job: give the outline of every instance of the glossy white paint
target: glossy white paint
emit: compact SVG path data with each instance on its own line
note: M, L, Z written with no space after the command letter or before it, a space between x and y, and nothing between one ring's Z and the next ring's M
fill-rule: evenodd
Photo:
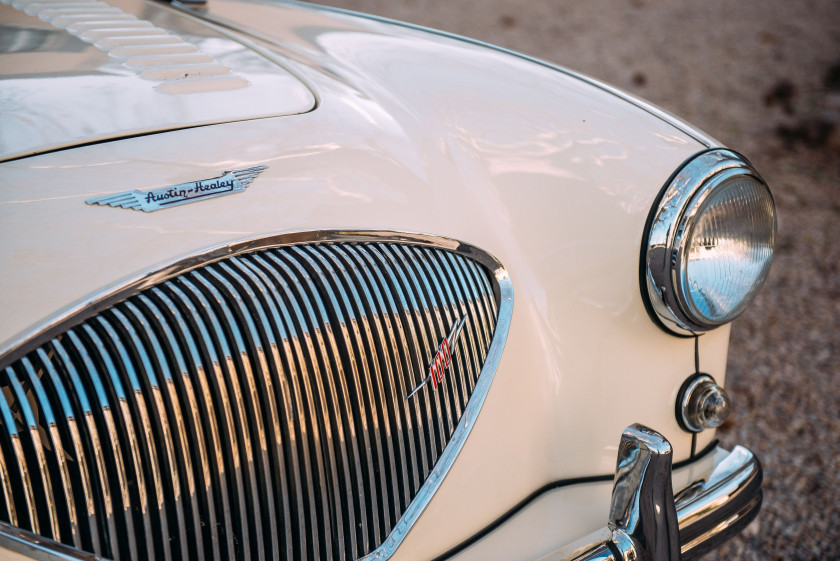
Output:
M2 109L0 116L0 161L83 143L185 127L306 112L315 106L315 97L305 85L278 65L275 57L268 58L162 4L133 0L114 0L89 8L57 8L54 3L18 0L12 5L0 5L0 32L4 35L0 50Z
M451 561L483 561L493 559L512 561L558 561L581 545L558 547L556 536L559 528L571 535L584 537L591 534L594 528L606 527L611 498L612 481L574 485L558 488L546 493L531 503L497 529L463 551L451 557ZM692 464L673 471L672 481L673 489L680 490L707 474L727 454L719 449L716 453L710 454ZM592 504L594 508L584 512L567 507L571 504ZM584 545L596 540L583 540Z
M9 162L0 166L0 295L0 351L53 318L58 310L81 305L98 292L207 247L283 232L325 229L392 229L448 236L476 245L495 255L510 272L515 292L514 314L505 354L479 419L452 471L393 559L431 559L478 531L543 484L559 479L613 473L620 431L631 422L642 422L663 433L673 443L676 460L689 456L691 437L677 427L673 406L680 383L694 371L693 341L669 336L654 325L643 308L638 271L643 223L660 187L684 160L704 146L661 118L569 76L507 55L450 39L301 6L213 0L207 12L276 42L288 68L313 87L321 104L311 113L189 129L82 147ZM270 166L244 193L150 213L84 205L86 198L133 189L147 189L212 177L226 170L260 164ZM701 337L701 369L723 382L729 330L724 327ZM607 516L602 504L581 497L564 501L562 508L589 522ZM555 546L578 537L576 528L556 528Z

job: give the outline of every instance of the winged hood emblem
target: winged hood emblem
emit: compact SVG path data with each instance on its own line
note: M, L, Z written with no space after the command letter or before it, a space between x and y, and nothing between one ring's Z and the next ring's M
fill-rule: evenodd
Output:
M86 200L87 205L104 205L148 212L152 212L174 206L241 192L245 190L268 166L262 165L231 171L226 171L220 176L214 178L201 180L169 186L147 191L133 190Z

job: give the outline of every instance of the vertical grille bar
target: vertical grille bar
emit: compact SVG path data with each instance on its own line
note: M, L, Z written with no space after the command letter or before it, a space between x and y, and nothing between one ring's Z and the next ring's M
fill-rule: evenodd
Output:
M205 522L203 536L207 548L216 559L232 556L234 548L233 535L228 531L231 527L227 480L229 470L225 467L215 406L211 396L203 359L193 335L193 328L176 304L163 290L154 287L148 296L141 294L138 299L158 318L167 346L175 358L178 369L172 377L182 406L185 411L185 423L189 428L188 438L191 445L198 449L198 468L194 478L199 483L195 487L196 491L201 490L199 498L201 508L197 514ZM173 292L178 302L185 302L178 296L186 297L175 288Z
M50 402L60 413L53 421L55 429L60 433L61 447L67 442L67 449L62 451L58 460L62 465L67 514L73 545L78 548L89 548L102 547L99 538L99 528L96 520L97 500L93 489L92 480L93 475L89 466L89 444L81 437L86 432L77 419L85 418L85 412L77 405L85 396L75 396L72 389L68 388L54 361L59 360L57 351L47 346L36 351L32 366L33 370L27 372L34 384L36 379L41 383L45 394L41 399L43 403Z
M364 253L372 260L372 266L379 276L378 280L383 283L381 289L387 297L390 308L387 312L400 334L400 339L397 343L397 349L403 352L400 361L404 371L400 380L406 380L395 397L394 407L398 410L407 407L411 410L405 413L403 429L409 449L410 459L407 466L403 463L403 484L400 508L401 512L411 499L412 489L416 488L421 476L430 468L435 439L435 432L439 430L439 416L433 416L427 400L427 394L406 404L400 404L400 397L406 395L412 384L418 382L425 372L418 336L415 330L414 310L399 279L399 269L395 270L383 254L380 247L372 246ZM419 434L414 428L422 423L423 413L420 403L426 406L425 418L432 420L426 430Z
M171 558L353 560L367 555L405 526L401 519L414 502L458 431L494 339L499 292L489 271L466 256L425 244L396 243L380 240L374 242L302 244L242 252L167 278L81 320L0 370L0 520L89 552L118 559ZM436 359L442 366L439 383L430 381L430 367ZM464 316L464 328L457 340L445 340ZM428 383L406 398L424 380Z
M311 487L307 487L301 477L301 464L308 466L308 459L302 460L299 451L303 439L295 424L295 411L301 401L299 392L291 388L290 380L296 378L297 367L291 349L289 332L286 327L288 323L282 316L277 304L279 297L266 274L252 262L236 258L231 260L233 267L253 283L256 295L264 305L258 324L264 328L272 349L272 373L275 377L273 385L281 395L275 402L282 410L279 415L276 438L287 445L277 451L284 456L285 461L279 460L276 468L278 472L277 480L281 486L283 512L298 512L296 528L291 517L285 517L285 558L303 558L306 547L307 524L314 500Z
M91 471L80 471L79 475L85 482L90 492L86 493L87 499L88 528L91 538L93 550L102 550L104 555L117 556L112 551L112 544L117 543L116 520L113 503L111 499L111 480L108 476L104 450L94 416L92 403L88 397L86 389L71 357L61 341L66 337L59 337L51 341L47 346L50 359L55 365L56 371L61 374L55 377L55 386L64 386L66 395L70 397L81 421L77 427L87 457L92 460L88 463L82 455L77 456L80 470L85 462ZM68 422L69 427L72 433L74 423Z
M186 444L186 435L181 404L177 397L171 377L171 371L155 329L135 302L126 302L124 310L116 309L111 311L122 330L128 347L137 354L140 373L137 381L144 385L144 391L151 396L155 411L150 420L155 425L154 437L163 441L163 459L160 485L167 488L166 492L157 494L158 508L167 511L172 529L172 535L161 535L159 539L173 539L172 556L186 558L190 555L188 532L194 535L200 533L196 516L191 522L189 506L184 504L195 496L194 481L192 477L192 459ZM203 555L203 549L191 550L197 555ZM194 504L191 512L196 513Z
M404 381L403 363L398 356L399 350L405 348L403 331L391 319L391 314L376 277L377 270L373 270L361 254L352 246L336 246L334 250L343 256L355 273L354 277L366 296L365 323L371 333L371 349L378 355L380 367L372 369L379 392L379 412L385 428L383 447L387 450L389 460L387 478L390 483L390 493L381 495L380 499L391 498L385 507L387 513L383 533L387 534L401 514L400 499L407 484L405 463L417 464L413 446L405 441L403 427L407 425L408 407L401 402L400 398L407 393ZM398 341L404 345L399 347Z

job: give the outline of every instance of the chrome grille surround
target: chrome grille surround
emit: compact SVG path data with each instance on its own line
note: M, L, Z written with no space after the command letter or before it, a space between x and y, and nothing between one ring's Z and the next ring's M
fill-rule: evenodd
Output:
M332 231L288 234L220 247L167 266L81 304L0 357L0 382L7 399L0 399L0 514L17 529L0 523L0 544L19 551L29 535L42 549L52 536L81 550L123 558L185 558L388 559L433 496L462 446L487 393L503 349L512 311L512 286L506 271L494 258L479 249L447 238L387 231ZM470 318L452 355L452 367L437 392L430 384L409 400L403 398L424 376L438 344L462 312ZM54 544L68 558L72 549Z

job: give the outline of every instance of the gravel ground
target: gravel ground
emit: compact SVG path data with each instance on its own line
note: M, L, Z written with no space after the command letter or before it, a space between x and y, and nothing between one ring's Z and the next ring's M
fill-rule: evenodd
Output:
M735 404L733 419L719 433L724 444L747 443L761 457L765 470L765 505L756 523L707 559L840 559L840 386L834 378L840 370L840 154L840 3L836 0L759 0L656 3L651 0L567 2L540 0L324 0L328 4L403 20L476 38L542 58L605 81L647 99L693 123L728 146L747 155L772 187L778 207L780 232L773 272L755 303L733 326L727 383Z

